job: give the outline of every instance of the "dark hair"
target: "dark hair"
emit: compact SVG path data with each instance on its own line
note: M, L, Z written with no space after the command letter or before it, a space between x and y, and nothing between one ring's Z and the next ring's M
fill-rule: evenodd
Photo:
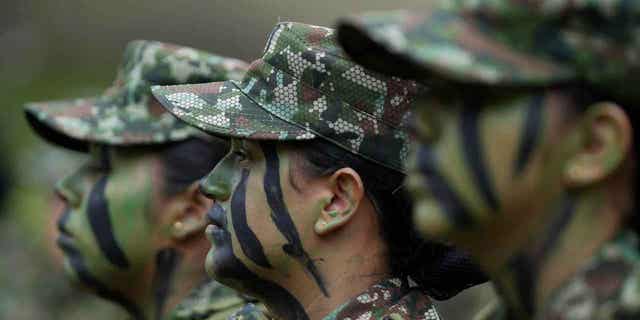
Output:
M225 155L228 151L229 147L228 142L219 138L212 137L208 139L200 138L192 138L179 142L175 142L163 147L161 151L162 156L165 167L165 195L170 196L177 194L183 191L196 181L208 174Z
M447 299L467 288L487 281L487 277L473 264L467 254L445 244L422 239L414 228L412 221L412 203L408 194L403 185L405 175L367 160L322 139L316 139L302 143L290 143L305 161L303 167L304 172L313 176L321 176L328 175L343 167L349 167L358 172L363 182L366 195L373 204L380 220L381 234L388 248L388 260L392 275L404 278L409 277L420 286L425 293L438 300Z

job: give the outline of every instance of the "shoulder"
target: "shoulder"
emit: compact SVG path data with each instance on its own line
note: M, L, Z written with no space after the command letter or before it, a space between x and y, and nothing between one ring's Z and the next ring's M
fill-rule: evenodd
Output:
M638 249L637 234L630 232L620 235L617 239L606 244L594 258L587 267L567 282L558 290L554 294L545 311L545 315L550 318L552 316L558 319L633 319L640 318L640 253Z
M171 319L179 320L180 319L194 319L192 318L215 320L221 319L226 319L232 314L246 303L245 299L239 295L236 291L214 281L210 281L203 284L193 291L174 309Z
M240 309L235 312L226 319L231 320L265 320L272 319L268 315L264 306L260 304L247 303ZM206 320L212 320L211 318Z

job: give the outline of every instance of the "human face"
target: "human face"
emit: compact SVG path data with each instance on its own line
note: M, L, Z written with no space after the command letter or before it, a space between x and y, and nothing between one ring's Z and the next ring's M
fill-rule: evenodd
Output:
M209 215L211 223L205 232L213 245L207 256L206 267L208 273L216 279L241 291L261 297L269 297L272 302L281 303L297 312L305 312L286 288L288 282L311 280L316 288L326 294L323 278L310 254L316 254L313 227L322 198L311 184L305 184L304 188L299 188L293 180L298 180L294 164L296 156L293 151L276 144L232 139L230 152L201 183L201 192L217 201Z
M65 255L65 269L68 275L79 283L104 297L120 304L133 314L140 313L136 306L131 302L133 293L139 286L133 285L142 283L148 278L146 270L149 262L154 261L155 249L152 241L160 231L153 215L157 207L162 180L159 172L159 159L154 155L147 152L114 148L103 146L92 146L90 150L90 159L86 164L59 182L55 188L66 204L66 210L58 222L59 232L58 244Z
M415 123L418 142L414 146L408 162L408 185L415 199L414 221L425 236L445 237L452 234L476 234L483 236L494 227L507 228L515 223L523 224L557 205L565 195L562 179L562 171L568 157L577 147L575 136L569 133L571 128L569 101L565 96L554 90L512 91L508 94L491 90L463 89L457 94L446 91L433 93L419 102Z

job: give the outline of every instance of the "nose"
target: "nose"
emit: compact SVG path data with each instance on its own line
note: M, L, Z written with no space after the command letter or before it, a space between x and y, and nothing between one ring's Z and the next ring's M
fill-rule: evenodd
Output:
M228 200L231 194L231 180L227 173L222 171L226 171L218 165L205 177L200 181L200 192L206 196L216 201L224 201Z

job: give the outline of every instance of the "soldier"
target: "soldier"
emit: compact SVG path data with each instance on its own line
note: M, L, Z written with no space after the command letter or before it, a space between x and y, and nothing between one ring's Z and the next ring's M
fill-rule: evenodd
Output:
M202 182L201 191L216 201L206 232L213 245L206 262L207 272L219 281L262 300L273 315L280 319L440 319L427 294L440 298L446 298L473 284L484 281L484 276L470 265L466 256L445 245L421 240L411 229L410 202L402 184L404 177L403 161L407 153L407 136L404 125L413 96L421 89L414 82L384 77L361 68L346 58L336 44L333 29L298 23L279 23L271 33L262 57L253 62L243 80L152 88L155 97L177 117L209 133L232 138L230 152Z
M166 112L152 97L149 89L151 85L238 79L246 69L246 64L238 60L212 55L191 48L151 41L135 41L128 44L115 83L102 95L94 98L29 104L26 108L26 116L33 129L44 139L60 147L89 153L89 161L57 184L55 190L66 204L66 210L58 222L60 235L57 242L65 257L65 270L72 279L95 294L121 306L135 319L225 319L245 303L232 289L207 280L203 265L209 246L203 232L206 222L206 213L212 202L199 194L197 180L206 174L228 150L228 143L194 130Z
M634 88L640 76L640 1L586 1L552 0L524 1L497 0L493 1L447 1L444 7L424 15L402 12L373 13L346 19L339 24L339 36L342 46L356 61L381 72L420 80L432 89L418 104L415 125L419 143L413 147L408 184L416 200L414 220L424 236L447 239L469 250L496 283L507 308L494 313L512 319L640 319L640 261L637 232L632 222L637 218L634 197L637 181L636 156L640 126L635 105L640 101L640 92Z

